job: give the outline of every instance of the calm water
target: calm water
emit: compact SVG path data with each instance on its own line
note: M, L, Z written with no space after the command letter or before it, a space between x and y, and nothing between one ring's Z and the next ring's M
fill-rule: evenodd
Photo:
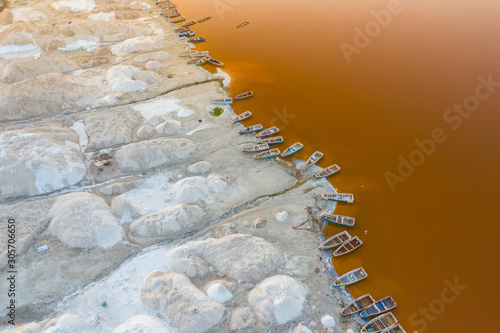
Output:
M304 159L317 149L324 152L326 157L319 163L322 168L337 162L343 170L328 180L340 191L354 193L355 204L339 205L335 213L356 217L356 225L350 232L363 239L364 245L354 253L334 260L334 265L340 274L362 265L370 275L368 279L348 289L356 297L369 292L376 298L392 295L399 304L395 313L408 332L494 332L494 318L485 315L498 308L499 216L500 155L497 145L500 141L500 86L480 87L479 75L500 83L500 2L496 0L462 1L401 1L398 6L386 1L366 1L362 4L345 1L316 0L312 1L176 0L181 13L189 20L211 15L212 20L192 26L199 36L204 35L208 40L196 48L210 50L212 55L226 64L225 69L233 79L228 94L232 95L251 89L256 97L233 104L237 113L250 109L255 116L244 124L279 125L286 140L281 150L299 139L306 147L296 157ZM398 177L399 156L418 165L412 170L404 169ZM469 103L463 117L447 109L465 101ZM385 26L375 24L372 11L392 10L390 21L387 15L378 14ZM368 37L355 39L355 27L371 29ZM427 155L418 151L415 140L426 143ZM331 226L326 229L327 236L339 232L343 228ZM350 57L350 64L339 46L342 42ZM247 20L251 24L238 30L234 26ZM393 191L386 180L387 172L391 172ZM454 283L467 288L449 290ZM438 143L430 144L434 132ZM481 100L475 98L476 90Z

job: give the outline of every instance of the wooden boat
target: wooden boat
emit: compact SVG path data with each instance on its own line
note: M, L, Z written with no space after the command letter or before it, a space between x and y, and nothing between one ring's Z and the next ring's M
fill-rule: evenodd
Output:
M275 134L279 132L279 128L277 126L273 126L273 127L266 129L260 132L256 135L257 138L261 138L270 136Z
M202 57L207 56L209 55L209 51L187 51L179 54L180 57Z
M340 225L349 227L353 227L355 223L355 218L341 215L337 215L327 214L323 213L321 216L322 219L332 223Z
M333 256L336 257L349 253L353 251L362 245L364 243L356 236L353 237L347 240L342 244L334 251Z
M175 17L180 16L180 12L176 11L167 11L160 14L160 15L171 18Z
M393 309L397 306L397 304L392 297L393 296L388 296L376 302L368 307L359 314L361 318L366 318L379 315L387 312L392 310Z
M351 237L349 233L345 230L327 239L322 243L320 244L319 249L324 250L330 249L339 246Z
M382 333L406 333L406 332L403 328L400 323L396 323L398 324L393 325L390 327L380 332Z
M351 302L345 307L344 307L340 313L341 316L346 316L351 315L357 313L361 311L375 302L374 298L369 294L366 294L356 299Z
M271 149L254 155L254 159L264 159L269 158L276 157L280 154L280 150L276 148L275 149Z
M245 152L257 152L267 150L269 149L269 145L267 144L259 144L255 145L249 146L243 148L242 151Z
M191 20L187 22L183 24L182 23L182 27L187 27L193 25L197 23L195 20Z
M207 62L209 58L209 56L204 56L206 57L198 58L198 59L196 63L197 66L200 66L206 63L207 63Z
M196 37L192 39L189 39L188 42L192 43L201 42L205 41L205 39L202 35L202 37Z
M185 20L186 19L185 16L178 16L180 17L173 18L169 21L172 23L177 23Z
M233 102L232 98L229 98L225 99L221 99L211 100L211 103L215 104L219 104L223 105L232 104Z
M314 177L317 179L327 177L332 175L340 171L340 167L336 164L334 164L318 172Z
M180 37L187 37L195 35L195 31L190 30L188 31L183 32L178 35Z
M215 66L222 67L224 66L224 63L216 59L212 58L211 58L207 61L211 64Z
M203 17L197 20L198 22L199 23L209 20L211 17L212 16L205 16L207 17Z
M198 62L199 60L199 58L192 58L186 63L189 64L194 64Z
M244 22L243 22L237 25L236 28L240 28L245 26L249 24L250 23L246 21Z
M266 143L270 145L279 144L283 143L284 141L283 137L282 136L278 136L276 137L272 137L263 139L258 141L258 143Z
M246 111L238 115L234 118L232 119L233 123L238 122L249 118L253 115L252 114L250 111Z
M374 333L381 332L386 329L398 323L398 321L396 317L391 313L393 312L389 312L387 313L382 315L375 318L370 321L361 329L361 333Z
M187 26L188 27L179 27L174 29L175 34L176 33L179 33L187 31L190 31L191 29L191 28Z
M338 202L349 203L353 203L354 199L353 194L343 193L324 193L326 194L321 194L321 198L325 200L329 200Z
M239 131L240 134L249 134L257 132L262 130L263 126L259 123L260 124L253 125L245 128Z
M350 285L355 283L366 278L368 275L365 270L361 267L356 269L355 269L343 275L338 277L333 283L334 287L338 287Z
M242 93L235 96L234 97L235 100L241 99L248 98L253 96L253 92L251 91L247 91L249 92Z
M282 152L281 157L286 157L291 155L299 151L303 148L303 144L299 143L301 142L296 142L291 146L286 149Z
M306 168L315 164L323 157L323 153L319 151L317 151L311 155L306 162L305 165Z

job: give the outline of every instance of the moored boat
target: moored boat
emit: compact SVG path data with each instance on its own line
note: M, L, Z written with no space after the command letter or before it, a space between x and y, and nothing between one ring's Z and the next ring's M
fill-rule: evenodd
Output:
M215 66L222 67L224 66L224 63L216 59L212 58L211 58L207 61L211 64Z
M361 333L373 333L382 332L382 331L391 327L398 323L398 321L396 317L391 313L393 312L388 312L371 320L361 329Z
M335 215L323 213L321 216L322 219L332 223L340 225L349 227L353 227L355 223L355 218L341 215Z
M258 145L247 146L242 149L243 152L257 152L264 151L269 149L269 145L267 144L256 144Z
M371 305L362 311L359 314L361 318L366 318L376 316L387 312L392 310L393 309L397 306L397 304L392 297L393 296L388 296Z
M188 42L192 43L201 42L205 41L205 37L201 36L202 37L196 37L188 40Z
M205 16L207 17L203 17L197 20L198 22L199 23L209 20L211 17L212 16Z
M319 249L327 250L341 245L343 243L350 238L351 238L350 234L346 231L343 231L339 233L332 236L324 241L324 242L320 244Z
M334 251L333 256L336 257L349 253L353 251L362 245L364 243L356 236L353 237L347 240L342 244Z
M195 35L195 31L190 30L188 31L183 32L178 35L180 37L187 37Z
M200 66L206 63L207 63L207 62L209 58L209 56L204 56L206 57L198 58L198 59L196 63L197 66Z
M249 92L246 92L239 94L235 96L234 97L235 100L242 99L246 98L251 97L253 96L253 92L251 91L247 91Z
M273 126L273 127L266 129L260 132L255 136L258 138L262 138L270 136L275 134L279 132L279 128L277 126Z
M314 177L317 179L327 177L332 175L340 171L340 167L336 164L334 164L318 172Z
M365 270L361 267L356 269L355 269L343 275L338 277L333 283L334 287L338 287L350 285L355 283L366 278L368 275Z
M225 99L219 99L211 100L211 103L216 104L221 104L223 105L232 104L233 101L232 98L229 98Z
M254 159L264 159L269 158L276 157L280 154L280 150L276 148L275 149L271 149L254 155Z
M160 15L171 18L175 17L180 16L180 12L176 11L167 11L160 14Z
M197 23L196 20L191 20L187 22L183 24L182 23L182 27L187 27L193 25Z
M349 203L353 203L354 199L353 194L343 193L323 193L325 194L321 194L321 198L325 200L329 200L338 202Z
M249 24L250 23L246 21L244 22L243 22L237 25L236 28L240 28L245 26Z
M388 328L380 332L382 333L406 333L406 332L403 328L400 323L396 323L398 324L393 325Z
M198 62L199 58L192 58L186 62L188 63L186 64L194 64Z
M374 298L369 294L366 294L354 300L341 310L340 315L342 316L346 316L351 315L357 313L361 311L375 302Z
M266 143L270 145L279 144L283 143L284 141L284 140L282 136L279 136L275 137L271 137L259 140L258 144L259 143Z
M187 51L179 54L180 57L201 57L209 55L209 51Z
M323 153L319 151L317 151L311 155L306 162L305 165L306 168L315 164L323 157Z
M261 124L257 124L245 128L239 131L240 134L249 134L257 132L262 130L263 126Z
M180 27L176 26L178 27L174 29L175 34L176 33L179 33L187 31L189 31L192 29L188 26L184 27Z
M246 111L238 115L234 118L232 119L233 123L238 122L249 118L253 115L252 114L250 111Z
M172 23L175 23L183 21L186 19L185 16L178 16L180 17L173 18L169 21Z
M299 151L303 148L303 144L299 142L296 142L291 146L284 150L281 155L282 157L286 157L291 155Z

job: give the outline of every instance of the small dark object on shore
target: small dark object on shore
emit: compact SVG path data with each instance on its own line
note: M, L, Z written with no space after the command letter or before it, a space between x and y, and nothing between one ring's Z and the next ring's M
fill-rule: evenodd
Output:
M319 273L320 271L319 267L318 269L317 267L315 270L316 273Z

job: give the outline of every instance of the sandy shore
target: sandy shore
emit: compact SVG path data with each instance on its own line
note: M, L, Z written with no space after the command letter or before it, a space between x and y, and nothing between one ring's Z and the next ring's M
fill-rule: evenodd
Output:
M225 97L222 77L213 75L178 55L193 46L178 37L153 2L72 0L36 3L21 0L12 2L0 16L0 208L2 221L14 220L16 260L10 265L6 246L0 250L0 291L3 295L12 285L5 277L15 270L15 319L9 324L8 309L2 305L0 331L17 332L342 332L359 331L359 325L350 318L342 318L337 314L350 297L342 290L331 290L332 270L328 254L317 249L322 237L312 216L325 209L332 211L335 204L315 201L314 196L335 190L326 180L315 180L312 176L316 170L300 171L303 161L294 161L294 166L278 160L256 161L240 149L256 138L239 134L231 119L234 114L228 106L220 117L212 117L210 99ZM8 243L7 224L2 224L0 244ZM311 231L295 230L291 227L307 220Z

